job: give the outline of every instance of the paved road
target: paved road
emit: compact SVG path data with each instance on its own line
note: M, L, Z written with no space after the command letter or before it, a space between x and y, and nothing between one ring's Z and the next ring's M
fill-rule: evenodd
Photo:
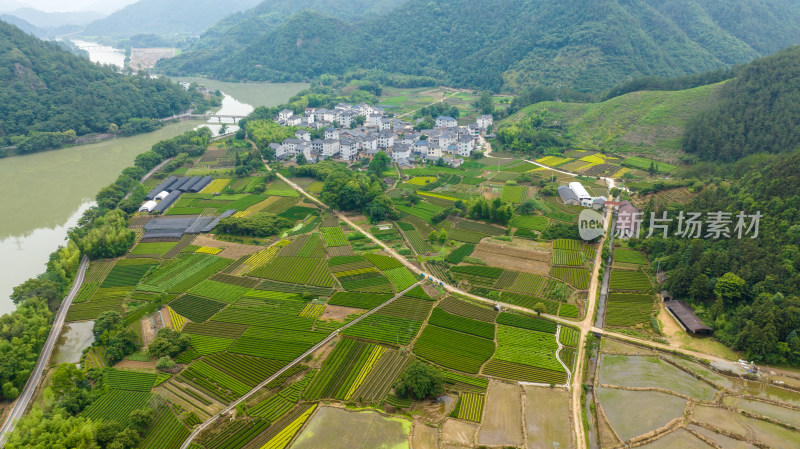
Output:
M213 416L195 428L182 445L180 449L188 449L192 442L203 430L216 421L217 417L225 415L235 409L237 405L245 401L292 367L300 362L336 337L340 332L356 324L401 297L406 293L419 285L423 281L418 281L382 304L357 318L346 325L334 331L319 343L285 366L280 370L265 380L243 396L232 403L218 414Z
M0 448L5 444L8 434L13 431L17 421L24 415L40 381L44 370L49 363L50 358L61 333L67 312L74 299L81 287L89 261L88 257L84 256L71 289L61 304L54 321L49 335L42 350L36 365L24 388L22 393L16 401L12 410L0 431Z

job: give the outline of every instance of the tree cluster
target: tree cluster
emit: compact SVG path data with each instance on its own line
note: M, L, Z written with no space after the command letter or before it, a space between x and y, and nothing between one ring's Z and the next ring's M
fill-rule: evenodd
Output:
M215 229L216 233L238 236L256 237L263 238L273 236L293 226L294 222L288 219L270 213L262 212L257 212L244 217L229 217L221 219Z

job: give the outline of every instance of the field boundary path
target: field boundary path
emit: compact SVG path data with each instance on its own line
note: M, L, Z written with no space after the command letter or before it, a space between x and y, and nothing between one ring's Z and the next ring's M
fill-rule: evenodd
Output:
M24 415L41 379L44 369L48 364L53 351L61 333L67 312L81 287L89 264L89 258L84 256L80 265L71 289L60 305L55 318L48 337L43 347L36 365L24 387L22 393L16 401L6 421L0 431L0 447L4 446L8 435L13 431L17 421Z
M560 341L560 334L562 329L562 325L560 323L557 327L557 330L555 336L558 347L557 351L555 353L556 358L565 370L567 374L567 378L565 382L564 387L569 388L571 381L572 373L565 363L562 360L559 355L563 347L562 343Z
M301 362L308 356L312 354L338 336L340 332L356 324L362 320L370 316L401 297L406 293L416 287L423 281L421 280L416 282L405 290L398 292L395 296L373 309L360 316L342 327L333 331L323 340L289 363L224 409L207 420L194 429L181 446L181 449L188 449L192 442L199 434L220 417L234 410L238 404L242 403L295 365Z

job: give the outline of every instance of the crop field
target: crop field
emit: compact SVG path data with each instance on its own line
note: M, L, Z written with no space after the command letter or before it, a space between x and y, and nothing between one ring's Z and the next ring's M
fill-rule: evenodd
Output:
M573 160L572 158L568 158L553 156L547 156L537 160L538 163L554 167L564 164Z
M99 282L84 282L81 287L73 302L74 303L80 303L88 301L98 288L99 286Z
M440 302L437 308L441 308L445 312L463 317L486 322L494 322L494 321L498 314L495 310L474 304L451 297L447 297Z
M497 323L501 325L511 326L523 329L531 330L551 334L555 334L557 330L557 323L547 320L513 313L503 312L498 315L497 319Z
M580 315L580 310L577 306L570 304L561 304L559 312L559 316L570 318L578 318Z
M373 403L382 399L388 394L392 386L403 370L412 359L398 350L388 350L375 364L361 384L351 396L357 400L369 403Z
M145 392L139 391L117 390L111 389L109 392L104 394L86 408L81 415L91 419L103 419L127 424L129 415L133 410L140 409L147 406L152 400L153 396L149 391Z
M204 322L214 315L226 305L225 303L189 294L185 294L169 304L176 312L194 322Z
M493 286L496 289L507 289L513 284L520 273L513 271L509 270L505 270L498 279Z
M385 294L370 294L354 292L338 292L327 302L332 305L356 308L365 309L372 309L376 307L391 298L393 295Z
M475 422L480 422L484 406L485 397L483 394L471 393L463 393L460 397L456 407L458 411L457 418Z
M191 338L191 345L199 355L206 355L221 352L226 350L233 344L235 340L231 338L216 337L214 336L199 335L187 333Z
M653 310L654 299L653 295L639 294L610 293L606 313L606 324L612 326L628 327L647 322Z
M227 390L231 392L236 396L240 396L246 393L251 389L247 384L201 360L192 363L181 375L185 378L190 379L194 377L198 379L203 378L210 382L212 382L221 390Z
M168 311L173 330L179 330L187 323L187 319L174 311L171 307L168 307Z
M252 326L233 344L228 348L228 352L290 362L327 336L327 332L311 332L277 327L281 323L277 323L274 328ZM311 321L304 318L297 318L301 320Z
M385 347L346 338L340 341L323 364L322 368L309 385L304 394L305 399L312 399L331 398L343 400L348 400L363 381L375 364L386 351Z
M527 199L527 188L522 186L509 186L507 185L502 187L501 199L504 201L514 203L524 203Z
M520 228L538 231L544 231L547 227L549 222L547 218L543 216L535 215L517 215L511 220L510 226Z
M109 369L106 373L106 380L110 388L120 390L138 391L149 392L153 386L157 376L152 373L112 369Z
M650 290L652 286L648 277L642 271L633 271L613 270L611 274L609 286L612 290Z
M264 380L268 378L284 366L284 363L277 361L223 352L206 356L203 360L206 364L239 380L250 388L254 387Z
M139 243L131 250L131 254L136 255L156 255L160 256L165 254L177 244L177 242L161 242L157 243Z
M373 264L379 269L383 271L391 270L391 269L403 267L404 265L399 261L391 257L375 254L366 254L365 257L368 260Z
M254 267L259 267L264 265L268 263L276 256L280 249L276 246L274 246L259 252L252 255L244 261L244 264Z
M200 193L204 194L208 194L221 193L224 188L228 185L231 180L223 178L224 179L215 179L203 189Z
M583 256L580 251L576 251L560 249L554 249L552 256L552 263L555 265L578 266L583 266Z
M210 321L200 324L192 322L188 322L183 329L184 332L197 335L228 338L236 339L242 335L248 326L239 324L229 323L214 321Z
M404 230L403 231L412 247L417 253L422 254L427 254L432 253L436 250L427 242L417 230L412 226L412 229Z
M190 433L188 429L178 420L168 406L162 405L158 410L151 426L147 432L139 447L143 449L148 449L175 448L180 446Z
M337 246L344 246L348 245L348 241L341 228L337 226L338 227L324 227L319 229L322 233L326 246L336 247Z
M432 303L427 300L406 297L402 297L383 308L373 315L366 318L355 325L343 331L343 335L367 339L373 341L392 344L407 345L419 331L423 322L428 315L432 307Z
M234 302L250 290L250 288L238 286L211 280L206 280L189 290L188 293L230 303Z
M505 233L505 229L495 226L483 223L476 222L468 220L457 220L455 223L455 228L468 230L488 235L502 235Z
M416 278L406 267L399 267L384 271L384 273L395 286L398 292L403 291L417 282Z
M445 259L447 262L455 265L463 261L464 258L472 254L476 246L472 244L464 244L459 247L447 255Z
M590 275L589 270L582 268L560 267L553 267L550 271L550 276L568 283L579 290L584 290L588 288Z
M381 293L391 293L393 290L391 281L380 273L374 272L366 273L338 278L339 281L344 289L350 291L355 291Z
M85 282L98 283L98 284L102 283L105 278L111 270L115 266L115 262L110 261L108 262L95 262L91 263L87 271L85 278ZM157 261L153 260L149 263L157 263Z
M582 242L577 240L567 239L556 239L553 243L553 248L558 249L574 251L581 251L582 247Z
M519 273L517 277L508 289L517 292L532 295L538 295L541 291L546 282L546 278L538 275L527 273Z
M106 349L102 347L93 346L86 354L82 366L83 370L88 370L94 368L98 369L102 369L106 365L105 361Z
M182 255L161 266L144 281L137 286L137 290L154 292L183 293L203 280L223 269L232 262L231 260L204 254L191 253Z
M100 286L102 288L125 287L134 287L150 269L158 265L158 263L152 263L130 264L122 265L120 261L108 274L103 282ZM141 259L140 260L145 261L148 259Z
M317 407L317 403L300 407L283 419L269 428L265 433L256 438L260 440L265 439L264 443L260 447L260 449L285 449L304 425ZM262 444L261 440L258 444Z
M530 171L539 167L534 164L524 161L517 161L511 164L508 164L500 168L502 171L516 173L522 173Z
M562 371L555 371L496 359L492 358L484 367L482 372L486 375L502 378L527 382L532 382L550 384L563 384L566 380L566 373Z
M93 296L91 301L82 303L72 304L65 318L66 322L96 319L103 311L116 311L123 314L122 304L127 291L120 291L116 289L99 289Z
M326 261L314 258L290 257L278 256L274 260L263 266L252 270L249 275L256 277L282 282L298 284L305 284L311 275L320 264L327 265Z
M563 367L558 361L555 356L558 346L553 334L546 333L498 324L497 334L498 347L494 359L556 371L564 371Z
M442 309L437 307L433 311L429 319L429 324L444 328L461 332L492 340L494 339L495 328L493 324L482 321L475 320L452 314L446 312Z
M561 344L567 346L576 347L580 333L580 332L573 328L562 325L559 336L559 340Z
M641 265L647 265L648 261L643 254L637 251L625 248L616 248L614 251L614 262L634 264Z
M494 341L434 326L427 325L417 340L413 351L421 357L444 367L467 373L478 373L483 363L491 357L495 349Z
M428 203L423 201L419 203L412 207L405 206L399 205L396 206L397 210L404 212L424 220L430 222L432 217L436 214L444 209L444 208Z
M672 173L677 167L674 165L645 158L632 156L624 159L622 165L645 171L649 170L652 164L654 166L657 172L664 173Z

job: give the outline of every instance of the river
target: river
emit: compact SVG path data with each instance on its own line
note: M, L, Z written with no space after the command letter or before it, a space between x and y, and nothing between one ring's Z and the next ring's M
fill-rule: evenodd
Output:
M102 45L94 42L79 40L71 40L71 42L81 49L87 51L89 54L89 59L93 62L105 65L113 65L119 67L121 70L124 66L126 57L124 50Z
M44 271L50 253L65 241L66 231L76 224L83 212L93 205L93 199L98 191L115 180L123 168L131 165L138 154L148 150L157 142L196 128L200 122L190 121L170 125L151 133L23 156L0 159L0 190L3 194L3 213L0 218L0 316L15 309L9 297L14 287ZM309 85L298 83L279 84L261 83L235 84L192 79L187 81L200 81L212 89L223 89L226 94L220 114L244 115L259 106L276 106L286 102L290 97ZM91 60L111 64L109 48L85 43Z

